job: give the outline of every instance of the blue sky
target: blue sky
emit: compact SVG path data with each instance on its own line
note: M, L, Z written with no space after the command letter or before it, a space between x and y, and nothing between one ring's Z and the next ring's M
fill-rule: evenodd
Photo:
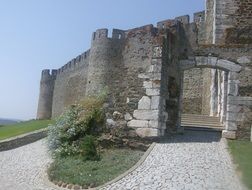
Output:
M111 31L112 28L127 29L149 24L155 24L159 21L187 14L191 15L195 12L204 10L204 0L102 0L0 0L0 100L0 117L8 118L27 119L35 118L38 100L40 75L42 69L49 69L58 68L73 58L90 48L90 41L92 32L99 28L107 28Z

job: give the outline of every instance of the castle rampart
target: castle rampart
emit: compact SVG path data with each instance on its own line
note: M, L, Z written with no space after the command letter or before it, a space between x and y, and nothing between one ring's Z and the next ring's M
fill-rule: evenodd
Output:
M188 15L178 17L158 22L156 27L151 24L127 30L113 29L112 36L108 36L108 28L99 29L94 32L91 39L91 49L76 57L60 68L50 73L48 69L42 72L38 113L37 118L42 119L59 116L69 105L77 103L85 97L97 94L105 88L108 88L108 107L106 115L107 119L112 119L115 111L122 113L120 120L136 131L139 136L161 136L169 132L179 130L182 110L183 76L193 81L183 85L189 90L185 94L189 105L192 101L199 106L186 109L198 112L201 108L201 113L208 114L212 113L219 114L221 121L226 127L226 134L234 135L237 130L241 131L252 123L250 119L243 120L239 119L252 113L252 110L245 105L238 105L245 111L240 113L237 121L233 118L236 104L232 103L234 110L230 110L228 102L239 96L252 97L251 60L251 49L250 9L244 6L252 7L247 1L229 0L206 0L206 10L195 13L192 24ZM184 71L180 63L185 63L186 69L209 67L206 72L200 69ZM240 13L245 8L246 17ZM214 69L222 69L215 73ZM192 89L197 89L193 94ZM203 94L198 92L203 89ZM190 83L194 86L189 88Z

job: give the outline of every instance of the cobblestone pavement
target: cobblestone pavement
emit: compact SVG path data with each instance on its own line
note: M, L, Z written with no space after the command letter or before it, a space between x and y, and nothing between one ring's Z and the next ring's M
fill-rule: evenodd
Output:
M14 149L8 151L0 152L0 190L52 190L54 189L49 187L44 183L45 175L45 171L47 164L49 164L51 160L49 157L47 152L45 139Z
M220 140L220 136L218 133L210 132L199 132L185 131L185 135L177 136L172 138L168 141L162 143L158 143L144 162L136 170L117 182L103 189L124 190L122 189L137 190L137 189L144 190L151 190L155 189L164 190L235 190L243 189L233 169L230 157L226 149L224 141Z
M237 190L242 189L241 185L235 173L228 153L226 149L225 144L219 137L218 133L204 132L187 132L184 135L173 137L166 141L157 144L143 163L134 171L115 183L102 189L109 189L120 190L127 189L131 190L135 189L152 190L157 189L170 190L194 190L192 189L201 190L207 189L210 190ZM34 143L15 149L8 151L0 152L0 190L52 190L54 189L45 182L45 168L51 161L48 155L44 139Z

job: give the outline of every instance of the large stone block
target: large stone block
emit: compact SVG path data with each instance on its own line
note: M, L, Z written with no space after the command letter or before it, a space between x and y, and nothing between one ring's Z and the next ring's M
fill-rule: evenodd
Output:
M147 96L143 96L138 103L138 109L141 110L149 110L151 106L151 101L149 97Z
M153 65L162 65L162 59L154 58L152 58L151 63Z
M149 79L151 77L149 75L142 73L140 74L138 74L138 78L145 79Z
M240 112L242 109L242 107L238 105L227 105L227 112L231 112L236 113Z
M229 83L228 84L228 95L235 96L239 95L238 94L238 84L233 82Z
M144 81L143 83L143 87L146 88L152 88L152 81Z
M137 128L136 131L137 135L139 135L141 137L155 137L159 136L159 129L147 128Z
M148 128L149 126L149 122L146 120L132 120L128 122L127 125L128 127L137 128Z
M124 116L124 119L127 121L129 121L133 119L133 118L130 113L126 113Z
M160 89L158 88L154 88L150 89L146 89L146 95L151 96L156 96L160 95Z
M220 59L219 61L218 59L216 66L222 69L235 72L239 72L240 71L242 67L239 65L227 60Z
M236 96L228 96L227 101L228 104L233 105L244 105L251 106L252 104L252 97L248 97Z
M161 65L157 64L153 65L151 65L148 70L148 72L153 73L161 73Z
M237 60L238 63L243 64L247 64L251 62L252 61L249 57L245 56L241 56L243 57L239 57Z
M224 130L222 132L222 138L232 139L236 139L236 131L232 131Z
M228 75L228 80L237 80L239 75L237 72L229 72Z
M153 80L161 80L161 72L156 72L158 73L152 73L148 74L150 75L150 79Z
M159 128L159 121L156 121L153 120L149 121L149 128Z
M196 64L196 62L192 60L181 60L179 64L181 70L187 70L193 68L195 68Z
M133 117L140 120L158 120L159 115L159 111L157 110L135 110L133 114Z
M161 58L162 56L162 47L160 46L155 46L157 47L153 47L153 53L152 57L155 58Z
M215 67L217 63L217 57L210 57L212 56L207 57L201 56L197 56L196 58L195 56L196 64L198 67Z
M229 121L236 121L238 116L238 113L227 112L226 115L226 120Z
M160 96L152 96L151 99L151 109L153 110L157 110L159 108L160 100Z
M226 124L226 129L232 131L236 131L237 129L237 125L235 121L226 121L225 126Z

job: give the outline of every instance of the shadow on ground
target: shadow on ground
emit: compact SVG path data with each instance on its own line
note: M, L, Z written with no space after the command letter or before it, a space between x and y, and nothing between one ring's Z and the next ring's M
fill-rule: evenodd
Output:
M157 142L162 143L195 143L195 142L199 143L204 143L219 142L221 139L221 132L215 131L201 131L185 130L183 134L178 134L168 135L158 140L160 141Z

